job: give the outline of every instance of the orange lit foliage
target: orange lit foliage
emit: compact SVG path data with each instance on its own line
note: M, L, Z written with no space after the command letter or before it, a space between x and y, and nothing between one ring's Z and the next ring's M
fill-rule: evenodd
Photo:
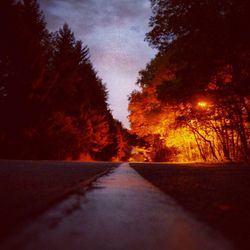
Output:
M189 128L180 126L176 126L175 122L177 115L174 111L171 106L162 106L155 98L155 94L151 86L148 91L148 88L144 88L142 92L135 92L131 95L129 108L130 114L129 119L130 117L131 127L132 131L140 136L145 138L150 143L149 152L151 152L151 155L154 154L155 149L153 144L152 135L155 137L159 136L160 139L163 143L162 147L170 150L165 151L168 155L165 156L166 160L173 161L184 162L188 161L201 160L201 157L197 148L195 139L194 135ZM143 99L143 96L147 96L147 98ZM153 161L155 157L151 157Z
M204 99L204 94L199 96L195 95L191 99L183 101L159 100L159 93L157 92L161 83L169 79L168 74L161 74L162 69L154 71L157 77L153 77L144 85L142 81L146 79L147 71L142 72L143 76L140 79L141 90L131 94L129 107L131 127L132 131L142 137L149 138L153 135L154 137L158 136L163 143L162 147L166 147L165 153L168 155L164 159L171 161L183 162L198 161L243 160L245 155L244 146L244 138L249 146L249 133L247 108L249 105L249 99L245 98L246 108L239 99L238 101L237 95L229 94L231 95L221 96L221 91L230 87L230 73L227 66L217 76L213 78L213 82L209 83L205 89L206 97ZM152 141L147 140L151 144L150 148L151 153L158 149L154 148ZM147 69L150 70L150 63ZM220 94L220 98L216 97ZM155 157L151 157L153 161Z
M116 142L117 140L116 147L116 154L112 159L112 161L125 161L129 159L131 151L131 147L129 139L129 134L127 129L123 127L122 123L120 121L116 120L114 120L114 125L116 133Z
M157 88L162 81L170 80L173 76L172 73L164 68L163 63L164 58L160 57L157 57L148 64L146 69L140 72L140 76L138 83L141 87L141 91L136 91L132 93L130 97L129 110L130 114L129 116L132 132L144 138L150 145L148 149L149 159L156 160L157 151L160 151L166 154L165 157L161 157L160 161L177 161L181 162L199 160L200 156L199 152L197 151L195 139L193 133L188 128L176 126L176 119L178 116L178 112L176 112L176 106L172 106L168 104L163 104L157 97ZM154 75L150 73L155 71Z
M158 50L156 57L147 65L146 69L140 72L138 83L141 87L140 93L132 94L130 106L132 129L140 129L133 113L135 109L139 112L139 106L150 108L151 102L146 98L144 103L137 103L138 95L142 100L150 88L155 90L155 99L159 100L161 110L158 115L158 126L152 126L149 112L141 111L140 124L145 122L144 129L148 126L150 131L154 130L153 134L160 134L168 146L175 145L178 149L179 154L173 153L176 160L240 160L249 161L250 144L249 128L250 116L250 35L249 17L250 6L249 2L235 0L227 1L223 0L215 1L197 1L175 0L161 1L151 0L152 14L149 24L151 30L145 35L150 45ZM166 112L174 114L174 119L166 117Z

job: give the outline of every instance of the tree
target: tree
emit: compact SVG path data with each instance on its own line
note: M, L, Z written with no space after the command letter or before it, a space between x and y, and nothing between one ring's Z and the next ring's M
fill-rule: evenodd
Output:
M91 62L88 47L83 45L81 41L77 41L67 23L58 32L52 33L47 32L45 21L36 0L8 1L3 0L0 4L0 22L3 37L0 41L0 114L1 118L0 131L0 157L16 159L79 159L84 155L92 159L111 159L116 153L117 140L115 138L115 123L107 103L107 90L101 79L97 75Z
M53 159L56 155L60 155L60 158L68 158L79 159L81 154L88 158L97 159L109 159L116 152L108 152L107 148L111 147L115 143L112 138L112 126L113 118L108 109L107 100L107 92L105 87L102 82L98 77L90 61L89 51L87 47L82 45L81 41L76 41L73 33L66 23L62 28L52 36L53 49L48 72L47 83L45 87L45 99L46 113L48 117L47 124L43 127L48 128L55 127L54 123L56 124L61 123L62 133L58 131L57 136L61 142L66 141L71 138L70 150L66 150L62 143L55 144L51 149L53 153ZM64 126L63 118L68 126ZM61 152L63 148L63 153L56 153L57 151ZM53 140L53 134L49 133ZM69 135L66 133L69 128ZM61 119L58 121L58 116Z
M176 125L181 124L191 132L203 159L206 154L210 155L216 159L220 157L226 159L247 160L249 153L249 106L250 102L249 81L250 70L249 65L250 38L248 29L250 4L246 1L227 0L213 1L152 0L153 15L150 20L151 31L146 36L152 46L157 48L159 52L145 70L141 71L138 84L143 87L140 95L145 100L148 87L155 89L155 95L161 106L172 106L172 112L176 114ZM197 111L197 103L204 101L210 102L201 109ZM180 132L185 133L179 126ZM181 121L178 117L185 118Z
M17 156L21 158L25 156L24 148L28 147L32 138L32 130L35 125L37 112L33 112L37 104L37 100L32 95L41 82L45 63L44 57L45 53L44 42L47 38L47 32L42 14L36 1L32 0L27 0L22 2L12 1L1 1L0 14L1 18L0 22L2 33L2 38L0 44L0 62L1 60L0 71L1 87L4 93L4 98L1 104L0 114L3 119L1 119L1 151L2 157L12 157Z
M131 148L130 141L130 135L128 131L128 130L123 127L122 123L117 120L115 120L115 124L117 143L117 152L115 158L120 161L124 161L128 160L131 154L132 146Z

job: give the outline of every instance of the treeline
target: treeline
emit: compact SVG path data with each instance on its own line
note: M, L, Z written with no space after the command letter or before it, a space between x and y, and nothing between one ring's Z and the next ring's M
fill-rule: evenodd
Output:
M0 24L1 28L0 53L0 158L17 159L46 159L63 160L67 159L104 160L116 159L123 160L127 158L130 151L127 132L118 121L114 120L107 104L107 90L91 64L88 48L74 38L74 34L66 23L59 31L51 33L47 30L43 14L35 0L25 0L21 1L9 0L0 0Z
M150 22L150 30L146 37L151 46L158 49L158 53L140 74L138 81L141 90L133 93L130 97L130 120L133 131L147 140L150 144L151 154L154 160L172 161L223 160L249 161L250 133L250 29L250 2L242 0L191 1L177 0L151 0L153 13Z

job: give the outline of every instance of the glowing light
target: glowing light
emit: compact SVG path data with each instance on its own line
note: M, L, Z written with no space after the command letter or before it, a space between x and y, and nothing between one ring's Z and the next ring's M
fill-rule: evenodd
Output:
M201 108L206 108L207 107L207 103L203 101L199 101L201 102L198 102L198 106Z

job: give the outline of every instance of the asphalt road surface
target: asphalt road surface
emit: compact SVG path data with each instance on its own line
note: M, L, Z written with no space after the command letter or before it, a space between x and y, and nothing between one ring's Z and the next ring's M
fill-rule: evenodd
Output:
M165 249L174 250L198 250L202 249L211 250L227 250L232 249L230 243L206 225L198 221L190 214L177 205L173 200L143 178L127 164L122 164L110 174L99 179L92 188L85 195L73 196L47 212L36 221L24 229L15 237L6 242L3 246L4 250L13 249L38 250L48 249L58 250L71 249L76 250L80 249L97 250L101 249L108 250L123 250L128 249L141 250L161 250Z
M97 178L113 169L118 164L106 163L88 163L66 162L44 161L5 161L1 160L0 165L0 240L17 230L22 224L30 221L43 212L49 207L73 193L82 192Z
M214 229L220 232L226 238L233 242L235 249L239 249L246 250L250 249L250 165L228 164L223 165L219 164L208 165L206 164L130 164L136 171L166 194L172 197L184 208L191 213L198 219L204 222Z

